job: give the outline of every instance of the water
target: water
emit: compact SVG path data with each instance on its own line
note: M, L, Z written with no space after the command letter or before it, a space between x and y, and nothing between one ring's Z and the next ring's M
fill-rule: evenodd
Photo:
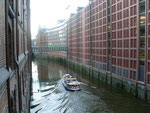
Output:
M64 67L60 65L52 63L47 60L35 60L32 64L32 76L33 82L32 84L33 92L31 104L31 113L150 113L150 105L143 101L135 97L128 94L124 93L109 86L92 79L92 78L74 73L73 72L73 76L77 78L81 83L81 87L82 89L83 90L74 92L66 91L62 84L62 79L63 74L67 73L67 69ZM68 71L72 72L71 70Z

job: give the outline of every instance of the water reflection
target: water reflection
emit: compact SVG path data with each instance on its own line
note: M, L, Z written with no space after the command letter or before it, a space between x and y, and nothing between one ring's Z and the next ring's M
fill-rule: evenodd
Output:
M35 60L32 65L33 71L32 69L33 75L32 74L33 82L32 86L33 90L33 93L31 105L31 113L36 113L34 112L43 113L149 113L150 109L150 105L134 97L112 88L112 87L106 85L101 83L97 80L92 79L92 77L83 75L81 75L74 73L70 70L67 70L75 77L81 82L81 86L82 90L77 92L70 92L65 90L62 84L62 80L61 79L64 73L67 73L67 71L64 67L57 64L52 63L46 60Z

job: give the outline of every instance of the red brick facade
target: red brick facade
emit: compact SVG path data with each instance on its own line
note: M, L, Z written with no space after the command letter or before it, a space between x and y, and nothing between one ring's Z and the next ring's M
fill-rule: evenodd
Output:
M30 91L31 67L31 57L32 53L31 46L30 25L30 0L26 0L22 1L18 0L1 0L0 3L0 79L0 113L20 113L22 112L27 113L29 112L30 102Z
M1 67L6 64L5 61L6 60L5 57L5 51L4 53L5 49L5 26L4 28L5 24L5 2L6 1L2 0L0 2L0 54L1 52L0 59L0 67Z
M68 58L76 62L87 65L105 72L109 72L124 79L134 81L132 82L137 82L148 85L150 84L150 68L149 55L150 57L149 47L150 43L149 38L150 32L149 34L150 28L150 17L149 19L150 14L149 10L150 6L150 1L140 0L142 1L132 0L91 0L90 4L78 12L68 20Z
M67 45L67 24L68 23L64 22L60 24L55 27L49 29L41 28L39 30L36 39L37 37L37 51L43 53L50 55L48 56L62 57L64 58L65 57L66 59L67 55L67 49L66 51Z

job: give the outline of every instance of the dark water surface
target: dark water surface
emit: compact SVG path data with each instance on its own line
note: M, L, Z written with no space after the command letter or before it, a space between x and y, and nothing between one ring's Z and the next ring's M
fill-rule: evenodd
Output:
M73 92L67 91L65 90L62 84L62 79L63 74L67 73L68 70L71 74L72 72L61 65L55 64L47 60L35 60L32 64L32 75L33 83L32 81L33 94L31 104L31 113L150 113L150 105L143 101L135 97L128 94L124 93L109 86L92 79L90 77L73 73L73 76L77 78L81 83L81 86L82 90L80 91Z

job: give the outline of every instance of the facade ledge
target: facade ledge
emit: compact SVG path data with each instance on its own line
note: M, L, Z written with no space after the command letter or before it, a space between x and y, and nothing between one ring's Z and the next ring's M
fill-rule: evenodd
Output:
M1 69L0 67L0 89L2 85L3 87L3 83L4 85L9 77L9 73L10 74L6 68L4 65Z
M18 65L22 62L25 57L24 53L20 54L22 55L19 55L18 61L16 61Z
M26 51L25 54L26 55L30 52L28 51Z
M9 3L8 5L9 13L12 19L13 18L15 17L15 13Z
M11 70L10 73L10 79L12 79L14 77L15 73L16 72Z

